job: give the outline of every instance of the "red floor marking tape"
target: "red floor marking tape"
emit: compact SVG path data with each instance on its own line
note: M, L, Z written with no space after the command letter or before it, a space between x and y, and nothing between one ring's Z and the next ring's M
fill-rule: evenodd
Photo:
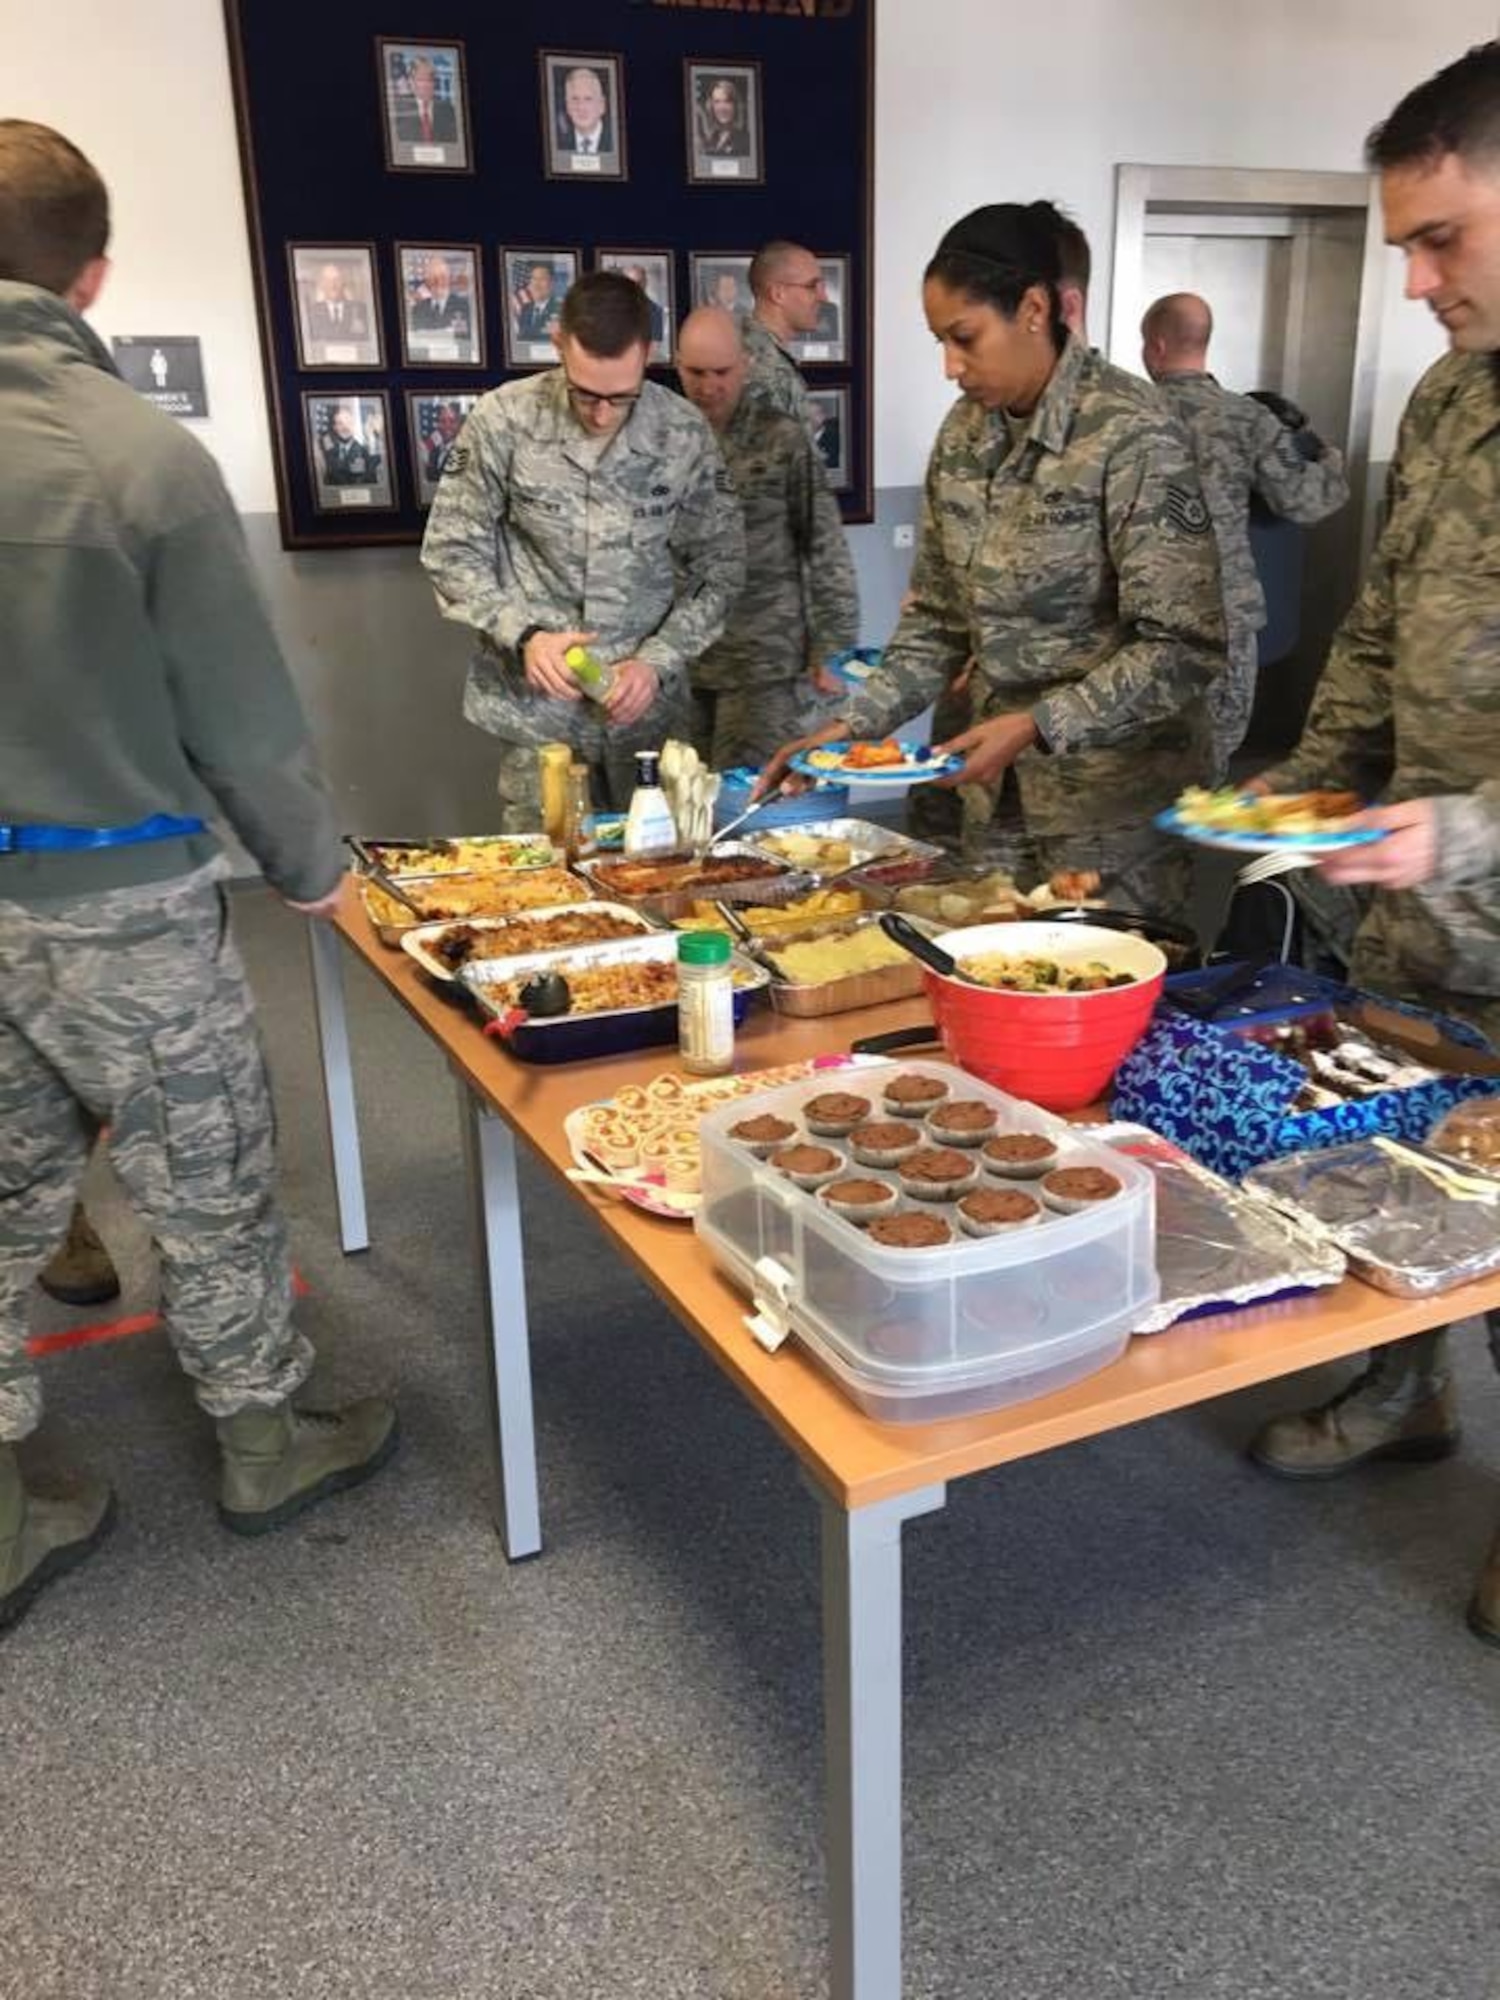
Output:
M68 1352L87 1346L103 1344L153 1331L161 1325L160 1316L154 1312L128 1316L110 1321L91 1323L33 1337L27 1343L28 1354L36 1358ZM300 1298L308 1295L310 1288L300 1274L294 1270L292 1280L294 1295Z

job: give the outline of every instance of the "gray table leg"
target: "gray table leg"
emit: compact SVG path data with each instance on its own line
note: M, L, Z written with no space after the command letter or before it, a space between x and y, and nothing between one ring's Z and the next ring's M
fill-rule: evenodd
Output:
M490 1409L499 1530L507 1555L514 1561L540 1553L541 1538L523 1247L515 1139L508 1126L488 1109L459 1078L459 1108L474 1200L485 1305L485 1378Z
M946 1489L938 1484L851 1512L819 1489L822 1543L827 1884L831 1965L830 2000L900 2000L902 1981L902 1656L901 1533L905 1520L943 1507Z
M344 998L340 941L331 923L311 919L307 925L327 1118L342 1247L346 1253L364 1251L369 1245L360 1144Z

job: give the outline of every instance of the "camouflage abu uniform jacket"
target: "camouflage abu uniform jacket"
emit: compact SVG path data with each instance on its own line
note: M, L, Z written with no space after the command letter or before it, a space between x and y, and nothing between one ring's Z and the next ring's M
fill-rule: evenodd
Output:
M752 364L746 394L801 422L811 438L816 438L817 420L811 404L805 380L796 362L780 341L751 313L740 321L743 343Z
M1211 523L1186 439L1149 387L1071 339L1041 399L1025 426L964 401L943 422L929 465L910 602L886 651L881 672L866 679L848 712L856 735L880 735L923 710L972 653L979 662L978 716L1029 711L1049 749L1025 751L1014 766L1026 825L1031 834L1054 835L1139 826L1207 770L1209 752L1203 694L1225 662L1221 586Z
M681 705L689 665L718 635L745 576L741 511L709 425L684 399L648 380L627 422L607 442L589 438L572 416L561 369L489 392L470 414L439 484L420 556L445 617L470 626L481 636L465 690L464 716L493 735L514 742L573 741L598 712L594 704L550 700L527 684L515 648L528 626L595 631L597 656L608 662L638 657L657 669L663 690L639 727L649 740L653 718Z
M1389 480L1387 518L1362 591L1335 638L1301 741L1285 763L1266 775L1277 790L1329 785L1394 802L1429 796L1437 800L1438 876L1416 891L1377 891L1356 943L1355 977L1373 981L1392 976L1459 995L1500 996L1500 387L1496 356L1449 354L1429 369L1408 403Z
M1223 388L1211 374L1199 371L1163 375L1155 386L1188 433L1217 538L1230 640L1260 631L1267 619L1266 603L1251 551L1249 519L1251 495L1258 495L1277 516L1310 525L1337 511L1350 497L1342 453L1326 442L1319 460L1303 459L1287 426L1261 404Z
M815 448L798 422L745 395L718 439L744 512L746 540L746 582L729 615L723 635L699 659L691 671L692 685L716 690L788 682L802 677L814 652L820 660L856 644L858 636L858 587L841 515L828 486Z

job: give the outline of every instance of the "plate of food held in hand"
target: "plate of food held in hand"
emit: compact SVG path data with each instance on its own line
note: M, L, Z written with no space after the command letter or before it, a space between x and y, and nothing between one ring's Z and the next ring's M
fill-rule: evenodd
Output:
M1355 793L1327 790L1261 795L1224 788L1215 791L1191 786L1180 796L1174 807L1157 816L1155 823L1161 829L1208 846L1250 854L1289 851L1316 854L1373 843L1385 837L1382 829L1350 825L1351 820L1364 810L1364 802Z
M863 784L906 786L951 776L962 768L963 759L955 755L937 756L931 746L888 738L875 742L830 742L794 753L790 767L799 774L817 779L838 778Z

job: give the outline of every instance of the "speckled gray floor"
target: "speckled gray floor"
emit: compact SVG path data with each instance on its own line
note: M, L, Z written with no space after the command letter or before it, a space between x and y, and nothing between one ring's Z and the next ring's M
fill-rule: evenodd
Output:
M488 1525L460 1157L447 1073L363 974L350 979L376 1248L347 1263L336 1252L299 934L261 892L240 898L241 931L262 995L284 1126L286 1189L326 1391L397 1390L407 1427L404 1455L381 1481L260 1546L234 1541L213 1521L211 1441L158 1335L47 1362L51 1415L33 1462L98 1466L118 1484L123 1521L106 1553L50 1594L0 1650L0 1997L16 2000L808 2000L822 1989L817 1582L813 1513L783 1450L563 1200L531 1182L535 1367L548 1554L511 1570ZM1465 1635L1459 1613L1500 1505L1500 1393L1467 1335L1462 1360L1469 1435L1459 1458L1308 1491L1264 1481L1237 1454L1248 1431L1287 1391L1257 1392L959 1486L945 1514L908 1530L908 2000L1494 2000L1500 1993L1500 1661ZM131 1223L102 1190L99 1212L142 1301L152 1282Z

